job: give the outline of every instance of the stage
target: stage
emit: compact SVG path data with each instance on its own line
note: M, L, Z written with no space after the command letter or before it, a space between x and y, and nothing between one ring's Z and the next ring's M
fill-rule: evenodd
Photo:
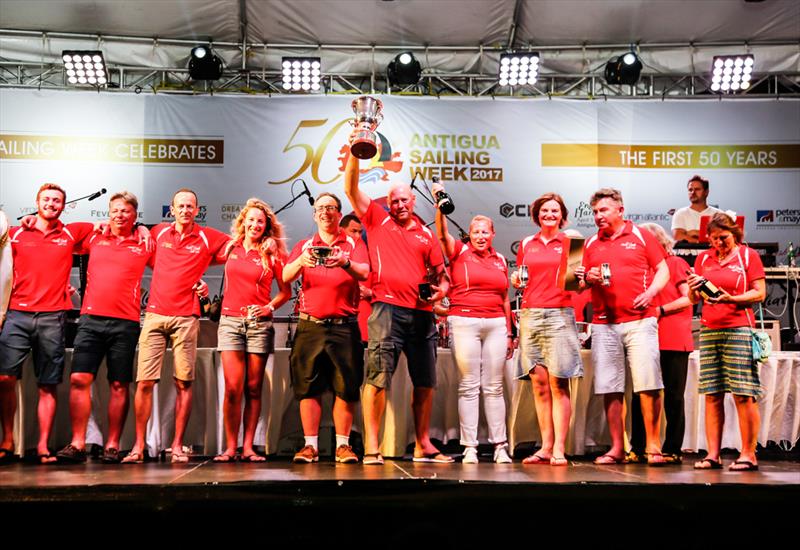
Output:
M638 532L645 547L707 547L793 540L793 525L784 523L800 496L800 468L795 460L761 460L759 472L697 471L691 467L696 456L689 455L683 465L654 468L643 465L597 466L586 460L571 460L569 467L494 465L486 455L478 465L431 465L404 460L388 461L384 466L342 465L325 456L316 465L296 465L283 458L271 458L263 464L219 464L197 456L189 464L174 465L164 462L108 466L93 462L79 466L35 466L19 463L0 467L0 512L6 523L45 518L47 527L36 534L59 541L70 528L80 527L80 538L92 534L151 542L207 543L227 533L230 544L256 540L268 543L335 543L382 548L460 548L483 544L510 546L534 544L544 536L549 545L559 545L552 535L563 537L564 547L578 542L599 547L618 547ZM735 456L724 456L726 466Z

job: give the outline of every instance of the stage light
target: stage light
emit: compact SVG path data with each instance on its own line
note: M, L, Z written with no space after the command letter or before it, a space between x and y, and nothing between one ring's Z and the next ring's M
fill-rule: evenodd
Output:
M104 57L101 51L67 50L62 52L66 82L71 85L78 86L88 86L97 87L106 85L108 75Z
M633 86L638 82L643 65L641 61L634 52L630 52L613 58L608 61L605 68L605 79L608 84L625 84Z
M395 57L387 66L387 75L391 84L406 86L418 83L422 72L421 65L411 52L403 52Z
M733 55L714 56L712 63L712 83L710 89L712 92L723 93L734 93L739 91L748 89L752 78L752 70L754 63L754 56L749 54Z
M214 54L210 47L201 45L192 48L188 68L190 78L196 81L204 80L209 81L217 80L222 76L223 70L223 64L220 58Z
M501 54L498 76L498 84L501 86L511 86L531 84L535 84L538 78L538 74L540 57L538 52L513 52Z
M281 64L282 70L282 85L284 90L294 92L303 92L318 91L320 87L321 74L320 67L321 67L320 58L312 57L284 57Z

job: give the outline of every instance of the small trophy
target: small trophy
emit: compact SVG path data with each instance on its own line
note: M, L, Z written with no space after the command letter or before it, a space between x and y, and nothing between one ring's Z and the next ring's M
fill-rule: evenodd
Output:
M373 158L377 152L377 138L375 131L383 118L381 101L370 96L362 96L352 101L352 106L355 116L355 120L351 122L355 129L355 135L351 143L351 153L356 157L364 160Z
M309 248L312 257L316 259L317 266L324 266L327 258L328 258L332 255L334 251L334 247L322 246L313 246Z

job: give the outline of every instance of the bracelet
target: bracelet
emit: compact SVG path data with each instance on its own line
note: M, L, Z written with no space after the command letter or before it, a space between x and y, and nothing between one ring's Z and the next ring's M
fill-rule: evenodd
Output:
M346 270L350 268L351 267L351 263L350 259L348 259L345 264L341 265L342 269Z

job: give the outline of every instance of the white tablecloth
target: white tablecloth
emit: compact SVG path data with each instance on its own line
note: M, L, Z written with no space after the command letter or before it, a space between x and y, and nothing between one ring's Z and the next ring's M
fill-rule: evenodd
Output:
M762 419L759 442L763 445L770 441L795 443L800 435L800 353L777 352L762 366L761 373L765 394L759 402ZM255 444L264 447L268 453L289 452L302 445L302 434L298 408L289 383L289 349L282 348L270 357L266 368L262 402L262 417L257 429ZM202 348L198 350L196 380L194 384L193 409L184 442L199 453L212 454L221 452L224 441L221 415L224 383L219 355L214 349ZM568 454L580 455L595 447L609 444L601 397L594 395L591 388L593 371L589 351L583 351L585 377L571 382L573 411L567 446ZM412 386L404 364L406 359L402 358L388 395L381 450L387 456L401 456L414 437L413 420L410 404ZM459 438L457 399L457 374L448 349L440 349L437 364L438 387L435 395L431 423L431 437L445 441ZM509 440L512 445L539 440L539 432L529 383L515 380L516 365L514 359L506 363L505 385ZM175 390L171 379L172 361L168 352L162 377L164 382L157 384L154 396L154 411L148 426L147 443L150 454L154 455L170 444L174 426L174 408ZM24 368L23 382L18 389L19 407L15 425L17 452L35 447L37 431L36 407L37 393L31 366L29 361ZM684 449L705 449L703 414L704 403L697 393L698 355L696 351L690 357L686 397L686 431ZM102 445L105 428L108 390L104 366L93 389L93 412L87 435L87 442ZM58 409L50 448L57 449L69 442L71 432L68 407L69 383L65 373L65 382L58 387ZM734 406L729 396L726 400L726 420L722 446L739 449L740 441ZM122 448L131 448L133 441L133 411L131 407L121 443ZM333 426L330 411L331 396L324 398L323 428ZM356 412L354 429L360 432L362 424L360 406ZM486 440L485 422L482 417L478 439ZM72 353L68 349L67 374ZM324 451L328 442L322 440L321 447Z

